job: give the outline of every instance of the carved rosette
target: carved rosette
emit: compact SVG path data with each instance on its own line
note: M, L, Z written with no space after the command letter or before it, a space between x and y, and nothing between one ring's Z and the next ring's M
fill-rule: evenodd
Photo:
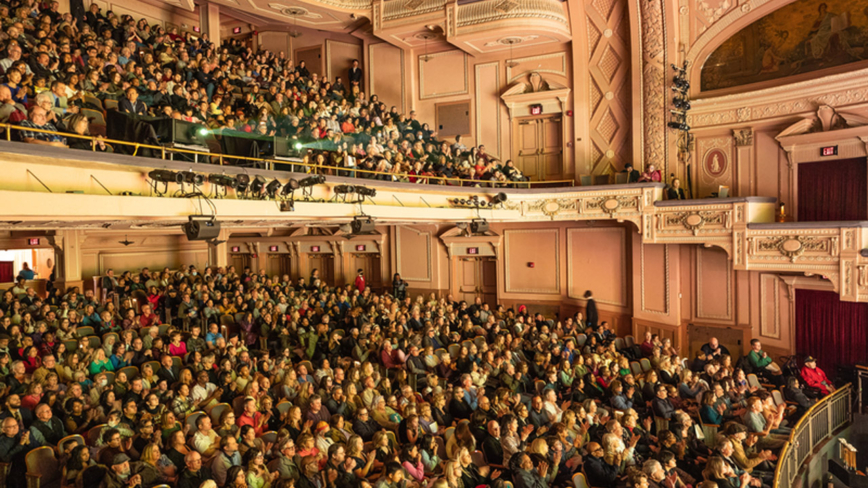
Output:
M561 212L564 211L575 211L578 209L577 200L569 198L563 198L561 199L554 199L538 200L528 204L527 209L530 212L543 212L548 218L553 218Z

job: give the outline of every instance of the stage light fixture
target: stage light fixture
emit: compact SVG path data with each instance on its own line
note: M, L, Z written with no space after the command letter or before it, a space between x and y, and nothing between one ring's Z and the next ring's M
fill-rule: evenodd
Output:
M179 183L183 181L183 176L177 172L169 170L161 169L156 169L158 170L153 170L148 173L148 177L152 180L156 182L167 183Z
M352 185L336 185L333 189L334 193L340 195L351 194L356 192L356 188Z
M324 175L313 175L298 181L299 186L303 188L310 187L315 186L313 185L321 184L325 183L326 179Z
M282 186L279 180L275 179L269 183L265 186L265 192L269 197L274 198L279 190Z
M245 174L238 174L235 179L235 188L236 192L240 192L241 193L246 192L250 183L250 179L249 175Z
M672 102L675 107L680 110L685 111L690 110L691 106L690 102L686 98L678 96L673 98Z
M499 192L491 199L490 203L492 206L504 203L507 199L508 198L506 194L502 192Z
M208 181L212 184L223 187L234 187L236 183L236 179L228 175L218 174L212 174L208 176Z
M470 227L471 234L482 234L486 233L489 229L489 223L485 220L475 220L471 222Z
M673 77L673 83L680 91L685 92L690 89L690 82L685 79L679 76Z
M192 172L193 171L188 171L181 174L184 183L191 184L198 186L202 185L204 182L204 175Z
M300 188L298 180L294 179L290 179L287 184L282 187L281 193L283 196L287 196L296 190Z
M351 223L351 232L353 235L368 234L372 233L375 229L375 225L372 219L368 218L363 219L355 218Z
M257 195L261 194L264 187L266 183L265 179L261 176L257 175L250 184L250 189L253 194Z
M376 196L376 189L363 186L355 186L355 192L364 197L372 197Z

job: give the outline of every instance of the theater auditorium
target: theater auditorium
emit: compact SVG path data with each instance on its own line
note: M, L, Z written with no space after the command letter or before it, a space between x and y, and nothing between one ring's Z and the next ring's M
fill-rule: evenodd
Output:
M862 381L868 377L868 0L0 0L0 488L859 488L868 486L868 436Z

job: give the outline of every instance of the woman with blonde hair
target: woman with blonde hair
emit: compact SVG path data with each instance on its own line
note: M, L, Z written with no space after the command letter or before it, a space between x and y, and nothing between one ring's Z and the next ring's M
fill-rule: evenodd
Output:
M462 479L463 470L460 462L456 460L446 462L444 470L445 476L445 481L448 487L449 488L465 488Z
M460 449L465 448L472 452L476 450L476 441L470 429L470 422L466 421L460 421L451 436L445 445L448 459L457 459Z
M171 466L160 466L160 460L162 455L157 444L153 443L149 443L144 448L141 454L139 466L137 472L142 478L141 482L143 486L154 486L158 484L174 481L175 477L175 468Z

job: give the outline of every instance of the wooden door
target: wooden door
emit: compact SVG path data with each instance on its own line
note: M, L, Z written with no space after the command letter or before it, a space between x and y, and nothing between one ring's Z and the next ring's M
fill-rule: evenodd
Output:
M539 180L541 176L539 170L539 134L538 119L521 120L516 123L518 148L516 161L516 165L519 169L528 179L535 180Z
M285 275L289 275L291 278L291 255L286 253L272 253L268 255L268 260L266 264L266 271L269 276L277 276L281 278Z
M315 253L307 255L309 256L308 276L305 277L306 281L310 278L310 275L314 269L318 269L320 280L330 286L334 286L334 256L329 253Z
M481 297L484 303L488 303L493 307L496 303L497 290L496 269L496 260L492 258L460 258L458 265L459 289L458 291L459 299L472 304L477 297Z
M478 266L480 289L479 295L483 298L483 303L488 303L492 310L496 309L497 299L497 271L496 260L492 258L480 258Z
M354 280L358 269L363 269L367 287L371 288L378 291L382 286L381 272L380 268L381 264L381 259L379 254L367 253L351 253L351 267L350 272L352 275L352 280Z
M562 119L558 116L539 120L540 154L540 160L541 172L545 173L544 179L551 180L555 180L561 178L563 174L563 144Z
M234 266L237 274L240 275L244 272L244 269L252 266L252 255L248 253L235 253L230 255L229 262L230 266Z

